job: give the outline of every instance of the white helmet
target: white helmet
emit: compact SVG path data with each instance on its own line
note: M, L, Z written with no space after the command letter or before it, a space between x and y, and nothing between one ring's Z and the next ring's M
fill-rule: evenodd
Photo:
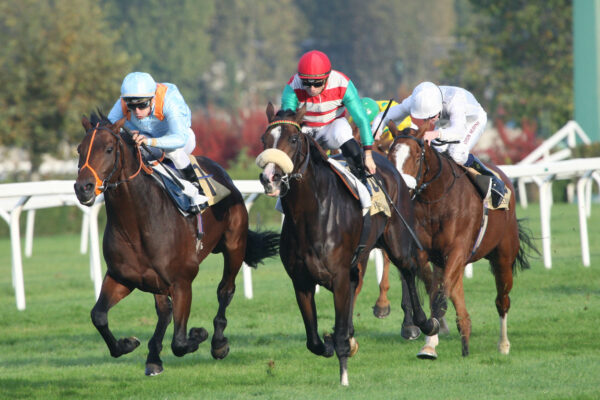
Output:
M435 116L442 111L442 95L439 87L431 82L423 82L416 86L411 95L412 101L410 108L410 116L418 119L427 119Z
M156 83L150 74L143 72L132 72L124 78L121 88L121 97L143 98L154 97L157 86Z

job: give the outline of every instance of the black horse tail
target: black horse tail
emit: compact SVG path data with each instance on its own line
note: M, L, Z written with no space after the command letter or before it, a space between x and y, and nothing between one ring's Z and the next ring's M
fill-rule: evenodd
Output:
M532 235L531 230L523 225L522 222L525 219L517 219L518 227L518 233L520 244L518 253L514 263L512 267L514 275L517 271L517 267L521 270L530 269L529 257L533 251L535 253L539 256L541 255L539 251L535 245Z
M280 234L272 231L254 232L256 231L249 230L244 261L250 267L256 268L260 262L266 258L275 256L279 251Z

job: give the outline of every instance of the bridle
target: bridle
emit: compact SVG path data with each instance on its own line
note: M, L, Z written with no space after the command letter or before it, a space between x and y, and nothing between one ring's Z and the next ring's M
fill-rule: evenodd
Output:
M301 151L302 145L300 144L297 146L292 158L293 165L295 166L297 161L304 157L301 167L298 170L298 172L283 175L280 179L285 189L281 191L280 197L284 197L289 192L290 186L290 179L301 180L308 166L310 158L310 145L308 135L302 132L300 125L296 121L290 120L282 119L270 122L267 127L267 130L275 126L282 125L291 125L299 129L297 135L303 140L306 147L306 153Z
M454 168L451 168L453 179L452 183L447 188L443 194L438 199L431 201L425 201L423 198L422 193L428 188L430 184L437 180L441 175L443 167L443 161L439 151L434 151L439 167L432 179L425 181L425 176L429 171L429 167L425 161L425 156L426 150L424 141L421 139L411 135L397 135L394 140L399 139L410 139L416 141L420 148L420 152L418 158L418 171L415 179L418 186L413 191L411 198L411 200L416 198L418 196L420 202L428 204L439 202L451 189L454 185L458 176L457 176ZM437 143L431 142L431 146L440 146L453 142L443 142Z
M95 179L95 195L97 196L109 189L114 188L123 183L128 182L136 177L140 173L142 169L148 174L152 174L152 169L143 162L139 146L136 146L138 162L139 164L137 171L127 178L116 182L109 182L118 169L118 166L120 158L120 150L122 146L122 140L121 136L115 133L106 126L102 126L98 123L95 127L87 130L86 135L92 131L92 136L89 144L85 164L79 169L78 174L83 170L87 168L91 171ZM89 160L96 133L100 130L108 131L117 141L117 147L113 167L110 173L102 180L99 178L98 174L93 167L89 164Z

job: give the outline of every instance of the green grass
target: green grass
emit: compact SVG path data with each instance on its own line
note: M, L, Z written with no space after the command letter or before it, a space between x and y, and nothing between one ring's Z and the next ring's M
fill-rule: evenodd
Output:
M440 340L438 361L421 361L415 357L423 341L407 342L399 336L402 315L400 308L400 284L396 273L392 273L392 314L385 320L373 318L371 308L378 293L373 266L368 270L365 285L356 305L354 320L361 351L349 361L350 387L339 387L338 359L316 357L306 349L304 329L290 281L277 258L253 272L254 300L244 299L242 276L237 277L238 291L228 311L229 326L226 331L232 350L227 358L218 362L210 357L209 342L202 343L198 351L179 359L170 352L171 326L168 331L162 352L165 370L159 377L144 377L146 346L154 328L155 318L152 296L137 291L117 305L109 314L110 326L117 337L136 335L143 343L135 352L114 360L90 320L89 312L94 302L87 255L80 255L78 235L36 237L33 257L24 261L27 310L20 312L16 310L10 272L10 247L8 239L0 239L0 263L4 268L0 281L0 399L245 399L252 398L297 399L388 399L393 398L420 399L591 399L600 398L600 345L597 337L600 307L600 210L595 205L589 228L592 267L584 268L581 262L576 205L555 204L552 213L552 233L553 269L544 269L541 258L532 260L532 269L518 274L511 294L512 306L508 317L511 352L507 357L497 353L498 319L494 304L495 292L493 278L486 264L476 263L473 278L465 280L466 301L473 323L469 357L463 359L451 305L448 313L451 335ZM220 275L220 258L213 256L203 264L194 284L194 300L189 326L205 326L212 334L212 322L217 306L215 291ZM320 331L331 330L334 319L331 293L323 289L317 296ZM539 209L534 205L518 214L529 217L529 226L539 238Z

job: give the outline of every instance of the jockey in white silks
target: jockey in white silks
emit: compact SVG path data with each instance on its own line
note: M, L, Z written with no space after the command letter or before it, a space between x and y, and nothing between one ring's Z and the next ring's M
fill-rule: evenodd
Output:
M406 117L410 115L413 129L418 129L424 124L430 124L430 129L425 132L423 139L429 144L433 141L457 142L435 147L441 152L446 152L457 164L473 168L480 173L485 187L484 198L491 197L493 207L498 207L505 194L505 184L476 157L470 152L484 132L487 122L487 114L472 94L463 88L451 86L438 86L430 82L423 82L416 86L411 95L405 99L399 104L391 107L380 126L385 127L390 120L399 123ZM384 116L381 112L374 120L372 126L374 130ZM381 128L378 132L374 132L377 139L382 132ZM408 180L407 185L414 187L415 183Z

